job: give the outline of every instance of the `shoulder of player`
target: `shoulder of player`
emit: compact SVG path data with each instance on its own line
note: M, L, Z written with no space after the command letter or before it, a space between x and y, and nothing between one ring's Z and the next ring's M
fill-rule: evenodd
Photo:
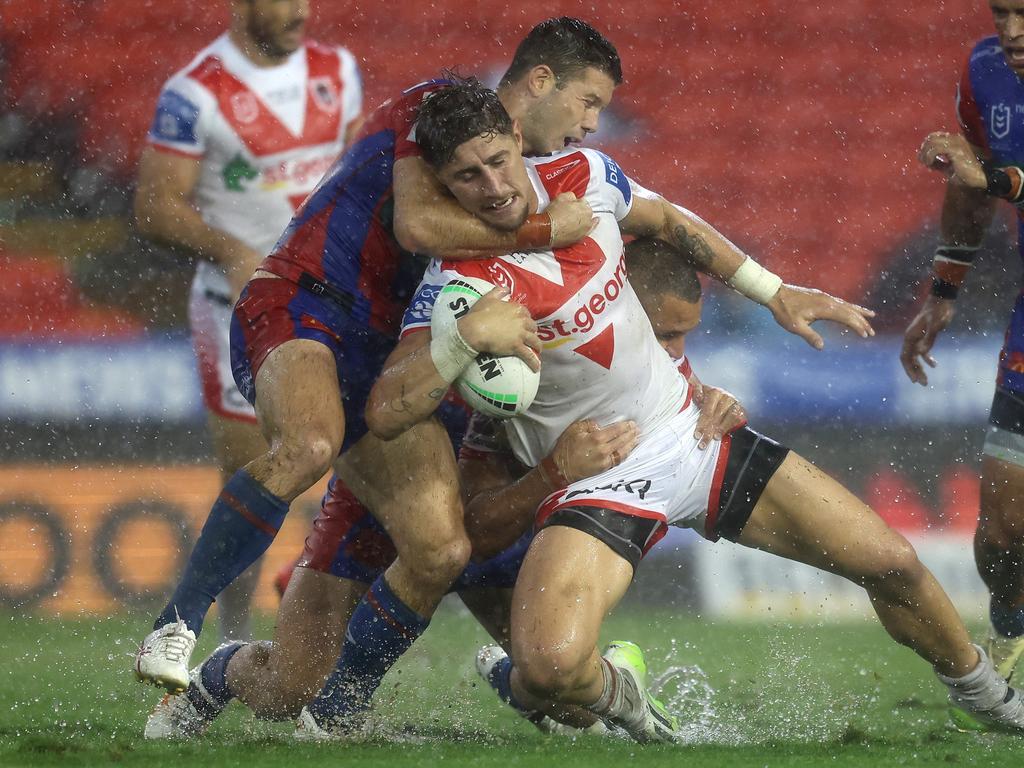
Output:
M356 59L350 50L340 45L323 43L316 40L308 39L303 42L304 47L308 54L316 56L335 58L339 60L342 65L355 68L357 65Z
M969 57L969 61L972 65L986 63L998 63L1004 61L1003 52L997 36L993 35L978 40L973 46Z

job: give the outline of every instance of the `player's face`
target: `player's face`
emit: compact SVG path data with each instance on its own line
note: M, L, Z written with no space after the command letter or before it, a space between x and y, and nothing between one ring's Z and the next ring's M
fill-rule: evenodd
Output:
M672 294L664 293L648 298L642 302L646 310L659 343L675 360L684 357L686 335L695 329L700 323L702 307L702 298L694 303L688 302Z
M994 22L1002 49L1009 65L1018 76L1024 77L1024 0L989 0Z
M561 150L569 146L581 143L588 134L598 130L600 113L610 103L615 87L614 81L606 73L594 68L587 68L574 76L566 79L558 86L552 81L530 106L523 120L525 143L530 154L544 154Z
M459 146L450 162L438 171L438 176L464 209L501 231L513 231L523 224L529 212L532 189L521 153L522 143L517 129L515 135L478 136Z
M256 45L270 58L284 58L299 48L302 43L305 28L309 13L309 0L248 0L243 4L247 10L246 27L247 33Z

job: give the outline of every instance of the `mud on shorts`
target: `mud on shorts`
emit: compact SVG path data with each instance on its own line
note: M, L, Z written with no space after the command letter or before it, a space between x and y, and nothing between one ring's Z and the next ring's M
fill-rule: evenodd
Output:
M286 279L257 278L250 281L235 307L231 322L231 360L233 376L239 390L249 403L255 403L257 374L270 353L285 342L295 339L315 340L329 348L334 355L345 412L345 432L342 451L346 450L367 432L364 412L370 390L396 340L351 317L344 297L320 295Z
M692 405L647 437L620 465L592 478L577 482L548 497L538 511L535 529L558 525L576 528L599 539L636 568L643 556L665 535L668 525L694 528L713 541L721 537L737 539L767 484L788 453L788 449L744 426L699 450L693 434L698 410Z

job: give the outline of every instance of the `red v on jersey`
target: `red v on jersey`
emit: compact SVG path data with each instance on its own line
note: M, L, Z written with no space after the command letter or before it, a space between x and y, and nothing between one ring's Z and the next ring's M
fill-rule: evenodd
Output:
M591 340L573 349L577 353L610 370L614 352L614 324L611 324Z
M260 157L337 140L342 118L341 103L343 84L340 77L340 62L336 52L315 44L307 44L306 53L308 70L304 124L301 135L294 135L246 84L226 70L221 60L215 56L207 57L188 73L188 77L200 83L217 98L221 112L239 137L254 156Z

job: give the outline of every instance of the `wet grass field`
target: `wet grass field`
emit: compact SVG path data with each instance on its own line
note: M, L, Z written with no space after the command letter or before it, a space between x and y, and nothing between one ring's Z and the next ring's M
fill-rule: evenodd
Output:
M644 747L629 742L544 736L518 718L478 681L471 660L485 636L465 613L445 607L411 653L390 673L376 699L373 737L360 744L301 744L291 740L291 724L255 722L241 706L233 705L200 741L181 744L145 742L140 735L145 716L158 698L157 690L135 683L131 673L132 651L148 625L144 615L62 620L3 614L0 636L0 766L247 766L343 765L352 766L587 766L659 765L728 766L998 765L1024 754L1024 737L950 731L944 692L927 667L910 652L892 644L877 625L860 622L830 625L708 622L693 618L625 610L610 620L605 639L632 638L645 647L653 674L677 668L663 693L687 725L689 745ZM215 641L212 621L195 658L211 649Z

